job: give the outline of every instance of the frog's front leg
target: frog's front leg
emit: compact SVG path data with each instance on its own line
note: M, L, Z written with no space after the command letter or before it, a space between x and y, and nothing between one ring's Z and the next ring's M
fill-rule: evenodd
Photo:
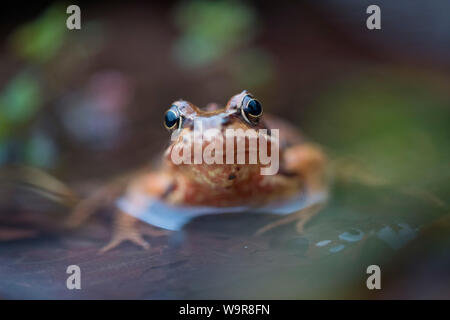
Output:
M318 147L308 144L297 145L287 149L284 154L283 170L294 174L292 179L302 179L304 192L306 197L317 192L322 192L326 189L325 182L325 158L323 153ZM315 214L319 212L324 205L321 203L316 203L291 214L267 225L257 230L256 235L260 235L268 231L280 226L297 221L296 228L297 232L302 233L305 226Z
M127 182L126 178L120 178L122 179L117 179L113 182L99 188L88 197L81 200L75 205L70 214L65 222L65 226L71 229L79 227L101 208L111 205L124 190Z
M110 242L100 250L101 254L116 247L125 241L129 241L145 249L150 249L150 244L142 238L145 235L156 237L166 235L171 231L158 229L149 225L139 225L141 222L135 217L122 210L118 209L115 217L113 233ZM140 176L131 181L127 187L124 195L127 201L136 206L140 206L140 196L142 194L162 199L173 191L173 182L169 175L156 173L148 173Z

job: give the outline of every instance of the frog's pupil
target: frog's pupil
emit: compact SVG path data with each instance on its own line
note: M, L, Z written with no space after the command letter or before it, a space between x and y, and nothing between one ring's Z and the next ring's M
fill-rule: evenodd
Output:
M165 114L165 123L168 128L172 128L173 127L177 124L178 120L178 116L174 111L170 110Z
M259 116L260 115L262 111L262 107L260 103L256 100L252 99L253 100L250 100L246 107L244 111L248 114L255 116Z

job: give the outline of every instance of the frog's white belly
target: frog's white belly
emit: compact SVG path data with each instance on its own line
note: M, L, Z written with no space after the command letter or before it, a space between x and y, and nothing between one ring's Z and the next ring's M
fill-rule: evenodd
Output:
M243 212L254 213L260 213L284 215L293 213L315 204L325 202L327 198L327 192L323 191L307 196L301 194L283 202L274 202L268 205L260 207L239 206L229 207L189 206L176 206L168 204L158 199L150 197L144 194L136 194L126 196L119 198L116 204L119 209L149 224L168 230L179 230L187 223L196 217L206 215Z

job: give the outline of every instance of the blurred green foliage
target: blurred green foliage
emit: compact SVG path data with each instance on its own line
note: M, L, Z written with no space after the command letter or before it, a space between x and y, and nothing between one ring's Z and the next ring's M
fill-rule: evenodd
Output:
M33 123L37 114L42 107L44 100L48 98L48 94L45 90L45 85L40 74L39 66L46 63L51 63L64 44L67 39L67 33L65 8L61 3L50 7L34 20L21 26L10 35L9 42L14 55L25 60L25 66L12 77L0 93L0 164L10 161L11 156L14 161L23 161L32 165L48 167L54 163L56 156L54 144L50 137L40 134L23 135Z
M239 46L246 43L252 39L255 33L257 20L254 10L243 2L233 1L212 1L194 0L196 1L183 2L176 8L175 15L175 22L181 31L181 34L175 45L175 54L178 61L185 67L193 67L205 65L213 62L220 58Z
M35 166L43 168L49 168L53 166L57 158L57 150L55 145L53 141L49 136L42 133L36 133L30 137L26 144L25 149L25 153L24 157L26 163L32 164Z
M40 16L36 19L22 26L11 35L11 43L13 48L17 55L24 58L33 63L44 63L51 59L63 45L65 37L68 33L66 26L66 20L65 7L61 4L51 6Z
M258 48L252 48L241 52L243 53L238 54L232 65L231 70L233 77L237 83L237 86L250 89L259 87L269 83L272 78L274 71L274 69L271 57L267 52Z
M253 42L259 30L258 16L254 7L248 3L230 0L215 1L194 0L182 2L176 6L174 15L180 34L174 44L174 52L175 60L183 67L187 69L204 68L209 71L220 70L224 77L229 77L232 86L251 90L255 90L267 84L272 80L274 71L272 58L268 52L261 48L256 47Z
M42 101L41 88L38 80L30 71L22 71L13 78L7 85L5 89L1 92L0 99L0 141L5 138L11 135L13 129L24 124L31 119L40 107Z
M103 39L101 25L93 21L88 21L83 27L83 33L71 32L66 27L66 13L67 3L56 3L51 5L35 19L20 26L12 32L8 39L11 54L22 59L23 65L7 83L0 93L0 165L13 160L40 167L50 167L54 165L58 156L56 144L53 137L45 133L45 128L41 128L37 123L39 119L38 112L57 97L55 87L63 87L65 82L98 51L102 43L99 39ZM59 85L54 84L55 79Z
M7 162L12 149L16 153L14 157L24 160L26 163L42 167L49 167L54 163L56 155L53 143L49 137L31 134L29 137L23 136L23 132L33 120L39 110L42 106L43 99L41 86L37 77L33 72L25 70L18 73L8 84L2 92L0 96L0 164Z
M450 121L450 97L446 90L436 89L441 85L434 85L420 76L412 77L393 73L388 76L374 77L362 76L342 81L331 90L323 94L315 106L311 108L304 125L308 133L318 141L331 149L337 156L350 155L362 160L370 171L376 175L386 178L392 183L428 188L438 181L448 181L450 177L450 150L448 146L450 139L450 131L448 125Z

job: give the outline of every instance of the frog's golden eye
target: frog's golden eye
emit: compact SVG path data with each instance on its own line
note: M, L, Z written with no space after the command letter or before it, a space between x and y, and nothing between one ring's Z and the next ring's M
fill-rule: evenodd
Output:
M166 111L164 118L164 126L169 130L171 130L175 128L179 128L181 127L182 119L179 112L177 107L175 105L170 108L170 109Z
M263 112L262 106L260 102L249 95L246 95L243 99L241 105L241 111L242 115L246 121L250 123L254 123L258 122L259 118L262 116Z

